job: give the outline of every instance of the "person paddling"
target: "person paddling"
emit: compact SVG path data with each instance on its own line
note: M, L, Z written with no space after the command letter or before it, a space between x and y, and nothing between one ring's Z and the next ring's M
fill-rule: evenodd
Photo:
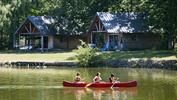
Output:
M77 73L76 74L74 81L76 82L80 82L81 81L81 77L79 72Z
M99 76L101 75L98 71L96 75L93 79L93 82L99 82L103 79Z
M118 82L120 81L116 81L120 78L116 78L113 73L112 75L111 73L111 76L109 78L109 82L113 83Z

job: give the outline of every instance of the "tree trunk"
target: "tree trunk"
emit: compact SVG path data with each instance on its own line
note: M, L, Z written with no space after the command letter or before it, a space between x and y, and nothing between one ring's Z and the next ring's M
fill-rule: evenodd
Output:
M168 32L168 50L173 50L174 48L174 42L173 33L172 32Z
M69 49L69 35L67 33L67 49Z
M2 42L3 36L3 31L2 34L0 30L0 50L3 46L2 47L3 40Z
M169 0L167 11L168 16L167 17L167 22L169 22L165 24L167 24L168 40L168 50L170 50L174 49L174 37L175 29L174 25L175 19L176 17L174 13L174 9L175 5L173 4L175 4L173 0Z

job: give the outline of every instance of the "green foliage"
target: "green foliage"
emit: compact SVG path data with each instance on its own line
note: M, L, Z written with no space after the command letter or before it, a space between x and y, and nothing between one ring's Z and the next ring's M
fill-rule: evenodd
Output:
M96 48L92 48L90 47L86 44L82 42L82 45L78 47L78 50L76 50L77 56L76 57L79 62L79 65L83 67L87 67L90 66L94 67L96 64L97 59L98 61L97 57L98 59L98 53L97 55L98 49Z

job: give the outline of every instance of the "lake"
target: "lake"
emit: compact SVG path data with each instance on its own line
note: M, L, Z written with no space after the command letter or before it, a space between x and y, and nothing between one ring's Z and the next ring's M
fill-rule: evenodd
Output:
M47 69L20 69L4 68L0 68L0 100L176 100L177 96L177 73L176 71L157 69L143 69L133 68L135 69L127 68L73 68L63 67L65 68ZM120 81L137 80L139 86L131 88L112 88L114 89L108 88L70 88L62 86L62 80L73 81L74 76L78 72L80 72L85 81L91 82L96 73L100 71L103 81L108 81L108 76L112 73L119 77Z

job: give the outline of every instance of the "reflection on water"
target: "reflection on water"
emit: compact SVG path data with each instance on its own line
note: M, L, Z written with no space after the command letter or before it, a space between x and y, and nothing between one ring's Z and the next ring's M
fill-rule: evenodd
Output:
M74 94L76 99L77 100L82 100L82 97L87 94L87 88L64 88L64 95L70 94Z
M56 86L44 86L38 87L34 86L13 86L11 89L9 85L9 88L1 88L0 91L0 100L69 100L67 99L74 100L104 100L102 99L109 100L118 100L122 98L125 98L122 100L126 100L131 96L136 96L137 94L137 88L116 88L112 89L110 88L68 88ZM7 85L6 87L8 87Z
M122 97L120 97L121 95L124 99L122 100L126 100L128 96L136 96L137 94L137 89L136 87L126 88L75 88L65 87L64 90L64 94L74 94L76 98L76 100L81 100L83 99L85 95L91 94L93 95L93 99L96 100L103 100L101 99L106 98L108 100L118 100Z
M48 69L18 69L4 68L0 68L0 100L176 100L177 96L177 73L176 71L156 69L142 69L120 68L70 68ZM68 88L62 86L62 80L73 81L76 72L80 72L82 77L86 80L83 81L91 82L93 78L98 71L100 72L102 77L103 81L108 81L108 78L112 72L113 73L120 78L120 81L137 80L138 84L137 88L112 88L114 89L108 88Z

